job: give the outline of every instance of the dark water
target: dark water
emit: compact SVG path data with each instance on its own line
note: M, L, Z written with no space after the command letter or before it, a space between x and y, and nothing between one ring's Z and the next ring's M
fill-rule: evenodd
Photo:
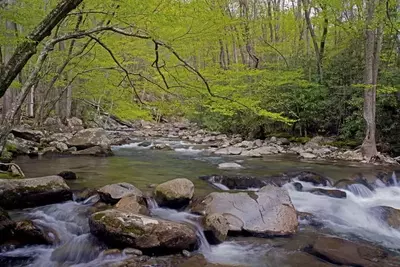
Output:
M393 171L382 167L341 162L312 162L300 161L294 156L273 156L260 159L233 157L217 157L190 145L179 141L169 142L175 151L158 151L140 148L135 144L114 148L115 156L107 158L83 157L40 158L36 159L22 158L16 160L28 177L34 177L56 174L64 170L71 170L78 174L79 180L67 182L74 190L86 187L98 188L104 185L119 182L128 182L144 190L149 190L148 185L155 184L179 177L184 177L194 181L196 194L205 194L216 189L196 177L203 175L218 174L245 174L257 176L270 175L288 171L303 170L315 171L328 176L335 180L347 178L359 173L372 177L380 170ZM326 226L316 231L306 222L301 224L299 233L290 238L261 239L252 237L232 238L220 245L207 247L200 250L210 262L233 264L239 264L247 266L282 267L307 266L311 256L299 250L314 240L321 232L375 243L394 250L400 249L400 232L388 226L378 218L371 215L368 211L371 206L382 205L400 208L400 187L391 187L379 188L366 198L347 191L348 199L334 199L305 192L298 192L287 186L288 191L297 210L311 213ZM124 255L114 256L104 253L105 247L89 234L87 219L90 213L90 203L77 203L73 201L20 211L12 214L16 218L33 219L37 224L51 228L58 233L61 243L56 246L31 246L0 254L10 260L3 266L60 266L98 267L108 262L124 260ZM189 214L160 210L157 215L173 220L186 221ZM238 170L218 170L218 163L237 161L245 168Z

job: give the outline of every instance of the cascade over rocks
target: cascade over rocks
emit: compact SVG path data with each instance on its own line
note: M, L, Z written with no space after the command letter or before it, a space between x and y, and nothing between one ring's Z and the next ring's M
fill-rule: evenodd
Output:
M222 214L228 221L230 231L242 231L257 235L268 236L281 236L290 235L296 233L298 224L296 212L291 201L288 193L285 189L269 185L262 188L257 192L227 192L219 193L215 192L206 196L204 200L193 207L191 211L206 215L217 213Z
M157 185L154 191L154 195L157 202L160 206L162 206L179 209L189 204L190 200L193 198L194 190L194 184L189 180L185 178L179 178L177 179L171 180L161 184Z
M61 176L47 176L45 177L22 179L0 179L0 206L7 209L26 208L50 204L72 200L72 192Z
M96 213L91 216L89 220L90 232L96 236L107 244L111 246L122 248L130 247L141 250L146 254L150 253L161 254L166 254L179 252L183 250L193 250L197 244L197 240L195 231L185 224L158 219L119 210L113 209Z
M107 185L97 190L100 197L103 202L111 204L115 204L123 198L126 197L134 196L140 198L144 197L142 191L137 188L133 185L128 183L119 183Z
M371 208L371 212L387 223L390 227L397 229L400 229L400 210L391 207L385 206L377 206L379 207L375 207Z

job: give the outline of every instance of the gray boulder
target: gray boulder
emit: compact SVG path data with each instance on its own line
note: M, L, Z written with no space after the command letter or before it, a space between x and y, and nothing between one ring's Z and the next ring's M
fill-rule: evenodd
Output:
M71 200L72 200L72 192L61 176L47 176L45 177L22 179L0 179L0 206L7 209L27 208Z
M84 156L100 156L98 157L107 156L112 156L113 154L112 150L108 146L107 148L99 146L94 146L81 150L70 150L73 148L77 149L75 148L77 147L72 147L67 151L69 151L73 154L71 155Z
M118 202L115 206L116 209L136 214L149 215L149 211L146 206L146 203L143 197L135 196L127 196L129 197L124 197L120 200Z
M220 213L227 219L230 231L244 231L255 235L272 236L281 236L290 235L296 233L298 225L297 215L287 191L285 189L269 185L264 187L257 192L227 192L219 193L215 192L210 194L192 210L208 215L215 213Z
M114 209L94 213L89 220L89 224L91 233L96 236L110 246L121 248L133 248L141 250L144 254L164 254L181 252L183 250L192 250L196 247L197 240L195 230L184 224L158 219Z
M210 214L204 217L203 221L204 231L206 237L211 244L216 244L224 242L227 236L229 229L229 224L228 220L221 214L215 213L214 214Z
M91 147L98 146L104 148L109 148L111 143L111 142L107 136L106 132L104 129L100 128L92 128L88 129L85 129L78 132L71 138L67 141L67 145L70 147L75 147L79 150L86 149Z
M188 204L193 197L194 191L194 186L193 182L185 178L179 178L157 185L154 192L155 197L157 202L160 206L164 206L172 208L179 208L183 207Z
M115 183L117 184L113 184L107 185L99 189L98 188L98 193L102 201L103 201L110 204L115 204L123 198L133 196L141 198L143 197L143 193L137 188L133 185L128 183Z
M18 137L27 140L39 143L40 141L44 136L43 132L42 132L38 130L24 129L26 128L18 127L20 128L15 128L12 130L12 134L16 137Z
M79 131L84 129L82 120L76 117L74 117L66 119L66 123L69 130L72 131Z

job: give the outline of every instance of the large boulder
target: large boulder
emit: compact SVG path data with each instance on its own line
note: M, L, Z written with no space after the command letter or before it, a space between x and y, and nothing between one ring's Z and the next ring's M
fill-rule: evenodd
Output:
M67 141L67 145L70 147L75 147L79 150L81 150L96 146L100 146L101 147L106 148L110 147L111 141L108 139L107 134L105 130L101 128L88 128L90 129L85 129L78 132L71 138Z
M137 188L133 185L128 183L122 182L124 183L119 183L107 185L99 189L98 188L98 193L102 201L111 204L115 204L123 198L133 196L141 198L143 197L143 195L142 191Z
M47 176L45 177L22 179L0 179L0 206L7 209L11 209L33 207L71 200L72 200L72 192L61 176Z
M71 151L72 155L89 156L100 156L98 157L105 156L112 156L113 154L112 149L111 151L110 147L93 146L93 147L88 148L76 151Z
M177 252L184 250L192 250L196 247L197 240L195 231L190 227L185 224L158 219L114 209L96 213L91 216L89 220L90 232L110 246L121 248L129 247L139 249L146 254L152 253L159 254L167 254Z
M179 178L157 185L154 192L154 194L157 202L160 206L164 206L172 208L181 208L185 206L189 203L193 196L194 192L194 184L189 180L185 178Z
M365 244L355 242L335 237L325 236L320 236L315 241L307 250L310 253L326 260L332 263L340 265L373 267L386 266L391 266L386 264L386 260L388 259L388 254L382 249Z
M219 193L215 192L210 194L201 202L192 208L193 212L207 215L215 213L220 213L227 219L230 231L242 231L256 235L269 236L281 236L290 235L296 233L298 225L297 215L289 196L288 192L284 189L270 185L264 187L257 192L225 192Z
M27 140L39 143L40 141L44 136L43 132L42 132L38 130L34 130L23 128L15 128L12 130L12 134L16 137L18 137Z

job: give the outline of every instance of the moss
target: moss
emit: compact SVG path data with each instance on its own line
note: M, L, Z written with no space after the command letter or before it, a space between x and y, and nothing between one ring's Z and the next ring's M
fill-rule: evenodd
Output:
M0 179L12 179L15 178L8 173L0 173Z
M9 152L13 153L17 153L17 148L16 144L9 142L7 142L5 146L5 150L7 150Z
M289 138L288 138L291 142L304 144L310 141L312 139L309 137L291 137Z
M333 146L341 148L348 148L353 149L362 144L359 141L355 140L338 140L340 141L336 141L327 143L327 145Z
M0 159L1 162L11 162L11 161L13 158L13 154L9 151L6 149L5 148L1 154Z

